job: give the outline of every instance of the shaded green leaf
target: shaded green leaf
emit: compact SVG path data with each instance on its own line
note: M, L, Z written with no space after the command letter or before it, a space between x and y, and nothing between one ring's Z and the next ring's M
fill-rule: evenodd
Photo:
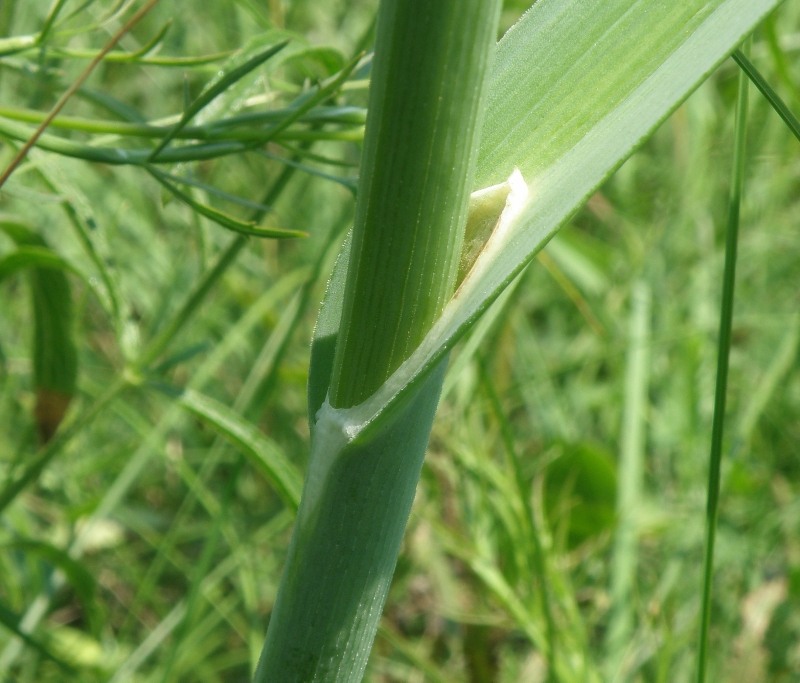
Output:
M0 601L0 623L8 630L19 638L29 647L40 653L46 659L54 662L62 669L72 674L76 673L75 667L65 661L46 644L19 627L20 617L9 609Z
M336 345L336 341L342 313L344 294L352 237L352 230L347 236L335 263L332 274L328 282L315 327L311 348L308 385L308 410L309 424L313 427L316 421L316 414L325 401L330 384Z
M48 267L31 267L29 273L34 321L33 330L32 351L34 382L36 393L35 417L41 440L46 443L54 434L64 417L75 392L78 369L78 354L73 332L73 316L70 284L62 269ZM49 251L43 239L25 224L11 220L0 220L0 229L12 238L25 251L11 262L23 260L47 260L61 266L61 259L53 254L45 256L43 252Z

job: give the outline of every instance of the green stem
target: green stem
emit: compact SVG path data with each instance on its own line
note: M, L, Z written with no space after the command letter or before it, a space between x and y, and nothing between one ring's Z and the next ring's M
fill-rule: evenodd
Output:
M498 0L467 0L457 3L438 3L425 0L383 0L380 9L363 160L350 259L328 400L335 406L352 406L369 396L417 345L451 296L457 272L480 127L485 75L493 49L500 4ZM362 678L388 590L413 499L438 400L444 365L440 365L403 404L386 416L371 436L353 440L321 421L312 427L311 458L298 517L255 681L352 683Z
M405 1L382 2L377 27L377 41L359 193L364 200L357 203L347 287L330 391L333 406L349 408L374 392L419 343L452 294L459 261L471 179L475 167L478 104L494 31L495 2L438 3L421 0Z
M726 231L725 260L719 330L717 376L715 394L707 499L705 556L704 556L702 607L697 675L697 683L704 683L706 676L710 622L715 541L718 518L722 451L733 312L740 207L745 169L746 125L748 101L748 81L744 70L739 75L734 154Z

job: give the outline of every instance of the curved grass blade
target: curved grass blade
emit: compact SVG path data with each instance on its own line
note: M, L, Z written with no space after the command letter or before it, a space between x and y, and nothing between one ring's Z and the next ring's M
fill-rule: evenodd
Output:
M179 189L176 185L169 180L167 175L150 166L145 166L146 170L166 189L179 200L192 208L196 212L221 226L240 234L264 238L289 238L304 237L308 234L302 231L274 228L265 228L257 227L254 221L244 221L195 200L188 194Z
M180 404L193 414L205 422L242 451L250 462L273 486L286 505L296 511L299 505L302 479L297 469L273 443L258 431L256 427L239 416L235 411L203 394L192 390L187 390L180 396Z
M61 270L80 275L79 271L53 251L43 246L23 246L0 259L0 281L22 270L33 269Z

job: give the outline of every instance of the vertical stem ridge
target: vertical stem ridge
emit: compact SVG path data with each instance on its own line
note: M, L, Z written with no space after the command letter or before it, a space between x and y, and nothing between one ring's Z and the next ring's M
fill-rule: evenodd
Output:
M380 7L367 125L348 281L331 386L331 401L335 407L348 407L366 399L417 346L452 294L459 261L471 182L476 162L486 70L493 50L499 3L482 0L467 0L455 3L424 0L385 0Z

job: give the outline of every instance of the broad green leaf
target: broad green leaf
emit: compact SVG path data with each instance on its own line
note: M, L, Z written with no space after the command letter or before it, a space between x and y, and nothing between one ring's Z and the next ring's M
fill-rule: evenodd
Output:
M46 443L54 434L64 417L75 392L78 368L78 354L73 332L73 322L71 290L61 259L51 252L42 238L26 225L12 220L0 220L0 229L15 241L21 250L6 259L0 265L0 269L18 267L21 261L38 262L38 266L29 268L29 279L32 293L33 321L32 349L34 384L36 394L35 417L41 440Z
M441 359L513 278L518 274L585 200L736 47L780 1L775 0L688 0L678 3L658 3L630 0L609 0L600 5L579 0L539 0L500 41L490 88L490 99L476 176L479 188L498 184L507 179L511 186L503 219L436 324L415 351L369 399L349 410L334 410L325 403L326 417L353 440L363 431Z

